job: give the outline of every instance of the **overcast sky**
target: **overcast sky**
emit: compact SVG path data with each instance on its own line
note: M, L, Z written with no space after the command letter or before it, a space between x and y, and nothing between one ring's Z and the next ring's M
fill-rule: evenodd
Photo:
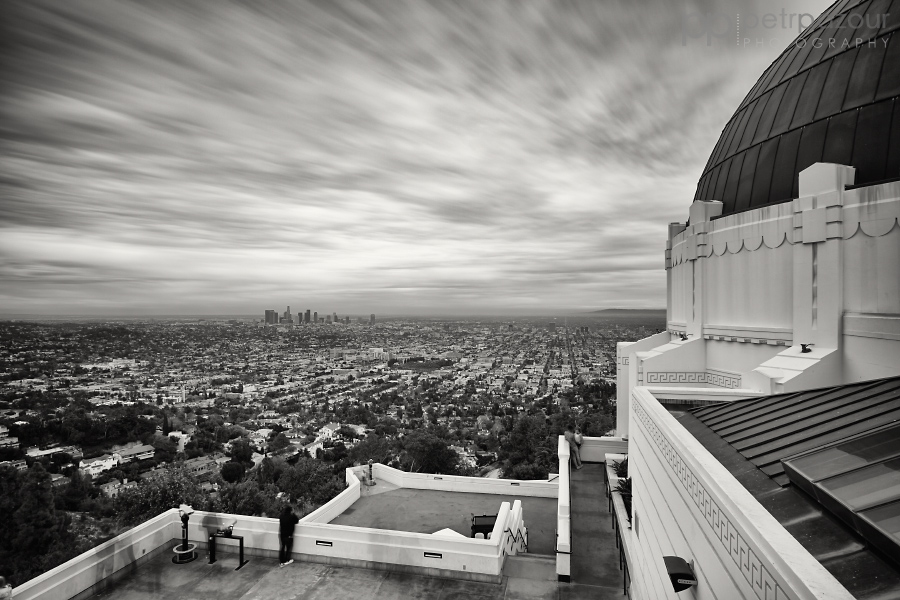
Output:
M665 307L664 248L667 222L686 220L698 177L724 124L763 70L796 35L796 27L756 32L749 48L729 39L681 38L684 11L714 10L725 16L777 13L788 3L709 2L685 6L669 0L514 1L226 2L4 2L0 29L0 313L71 314L260 314L267 308L360 314L548 314L613 307ZM811 1L787 4L787 10L818 14L830 3Z

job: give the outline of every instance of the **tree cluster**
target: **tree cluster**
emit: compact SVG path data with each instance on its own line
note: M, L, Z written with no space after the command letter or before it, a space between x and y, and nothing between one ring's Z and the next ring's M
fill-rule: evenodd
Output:
M70 518L67 513L56 509L51 484L50 474L39 463L23 473L9 467L0 467L0 514L5 515L0 521L0 565L9 581L16 586L58 565L88 548L76 545L69 530Z

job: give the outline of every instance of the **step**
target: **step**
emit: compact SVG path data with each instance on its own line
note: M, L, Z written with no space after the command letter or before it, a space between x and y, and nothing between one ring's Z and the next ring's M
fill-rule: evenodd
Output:
M503 571L503 575L508 577L542 581L557 581L556 566L556 561L554 555L547 555L527 554L528 553L507 557L504 563Z

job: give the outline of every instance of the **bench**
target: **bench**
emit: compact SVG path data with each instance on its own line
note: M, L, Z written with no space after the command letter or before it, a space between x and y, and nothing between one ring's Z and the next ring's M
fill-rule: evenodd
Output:
M472 515L471 530L471 537L474 538L477 533L482 533L484 538L487 539L492 532L498 516L496 515Z

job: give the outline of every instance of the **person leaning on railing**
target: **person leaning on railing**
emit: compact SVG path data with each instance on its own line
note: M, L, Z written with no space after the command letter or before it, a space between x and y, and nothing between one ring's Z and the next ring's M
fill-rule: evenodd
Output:
M0 600L7 600L12 598L12 585L8 584L3 576L0 576Z
M280 545L279 554L280 566L283 567L294 562L291 556L292 550L294 529L300 519L294 514L290 505L285 505L279 519L279 537Z
M581 461L579 444L576 441L576 435L574 431L574 425L570 423L567 427L566 431L564 435L569 444L570 450L570 459L575 469L579 469L583 466Z

